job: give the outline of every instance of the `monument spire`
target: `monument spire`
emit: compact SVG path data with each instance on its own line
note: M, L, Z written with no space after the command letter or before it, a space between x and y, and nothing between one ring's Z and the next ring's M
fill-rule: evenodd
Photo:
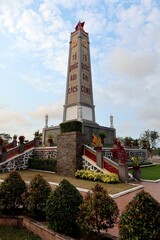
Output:
M79 21L75 27L75 31L71 33L70 40L68 64L67 82L66 89L66 93L64 109L63 118L63 122L74 120L83 121L81 122L88 121L95 123L95 112L93 100L92 78L91 71L90 51L89 42L89 38L88 33L84 31L84 22Z

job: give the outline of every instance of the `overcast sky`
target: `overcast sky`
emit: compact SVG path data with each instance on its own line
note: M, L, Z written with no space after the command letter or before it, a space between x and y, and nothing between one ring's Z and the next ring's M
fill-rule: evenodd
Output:
M14 134L21 135L25 135L27 139L32 139L35 131L39 130L41 131L45 124L44 118L47 113L49 117L49 125L57 125L61 123L63 118L63 105L65 101L65 93L69 47L70 34L74 29L78 21L85 21L84 30L89 33L94 100L96 115L96 122L101 125L106 126L110 125L109 116L114 115L114 126L119 137L130 136L137 139L141 133L147 129L160 131L160 109L159 105L160 99L160 0L63 0L0 0L0 105L0 133L9 133L12 137Z

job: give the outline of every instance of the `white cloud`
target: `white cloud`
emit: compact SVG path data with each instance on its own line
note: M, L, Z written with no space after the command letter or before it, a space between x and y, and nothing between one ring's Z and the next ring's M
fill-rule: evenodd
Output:
M157 61L156 54L153 55L145 53L130 52L125 49L121 48L117 48L119 49L115 49L111 57L111 63L112 69L117 72L117 74L125 75L136 78L148 76L150 74L154 73L158 63Z
M54 104L39 106L33 113L32 110L29 114L32 118L37 119L43 119L47 113L48 117L49 115L49 121L51 117L52 120L53 118L53 123L58 122L59 124L62 120L63 104L62 100L61 102L57 102Z

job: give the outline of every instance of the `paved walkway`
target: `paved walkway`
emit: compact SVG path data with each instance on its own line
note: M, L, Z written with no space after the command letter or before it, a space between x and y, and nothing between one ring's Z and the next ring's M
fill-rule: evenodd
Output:
M143 181L138 183L143 186L144 187L143 190L149 193L159 202L160 202L160 182L149 182ZM129 193L128 193L124 195L114 199L115 200L117 204L121 215L122 211L124 210L126 205L131 201L136 194L142 190L142 189ZM113 229L109 230L109 233L114 236L118 237L118 226L115 226Z

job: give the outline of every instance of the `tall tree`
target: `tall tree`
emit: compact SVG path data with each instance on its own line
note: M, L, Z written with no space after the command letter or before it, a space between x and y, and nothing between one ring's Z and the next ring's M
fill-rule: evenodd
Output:
M149 150L151 150L156 148L158 143L160 139L160 137L159 133L155 130L149 130L149 129L145 131L140 135L140 139L141 145L144 143L146 143L148 151Z

